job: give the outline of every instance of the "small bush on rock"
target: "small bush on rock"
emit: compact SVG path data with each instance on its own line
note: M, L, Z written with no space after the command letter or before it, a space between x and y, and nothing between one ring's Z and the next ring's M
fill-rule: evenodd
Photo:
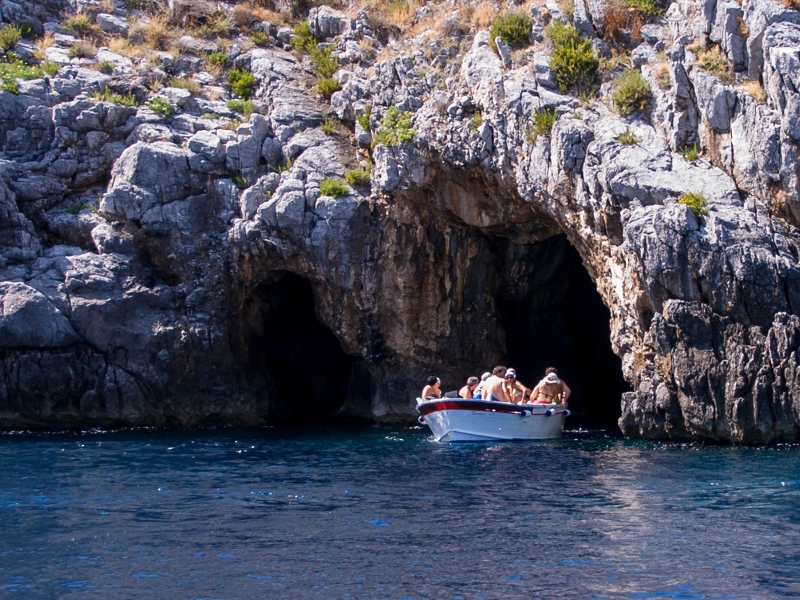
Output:
M351 186L365 186L370 184L370 169L361 168L348 171L345 176L345 182Z
M256 31L251 34L250 38L253 44L259 47L265 47L269 45L269 38L264 32L260 31Z
M243 98L248 99L252 96L256 83L255 77L248 71L241 69L232 69L228 74L227 78L233 92L237 95Z
M324 117L321 127L322 132L327 135L331 135L335 133L336 126L336 122L334 118L329 114Z
M681 148L680 152L684 158L686 160L690 162L697 160L700 156L700 152L697 144L696 143L693 145L687 145Z
M678 201L681 204L687 205L694 213L698 218L708 213L706 198L700 193L689 192L682 195Z
M327 178L320 183L320 194L323 196L328 196L336 198L344 197L350 194L346 185L339 180Z
M616 139L620 144L625 145L632 145L640 143L641 141L629 127L626 131L618 135Z
M317 88L318 93L321 97L325 99L329 99L332 95L332 94L341 89L341 86L337 80L332 78L323 78L318 81Z
M13 25L5 25L0 28L0 46L5 52L9 52L13 50L22 37L22 34L19 28Z
M581 92L590 87L595 78L599 63L592 50L590 42L581 36L573 26L564 24L560 21L556 21L547 30L554 44L554 49L550 58L550 67L560 91L565 92L574 88Z
M78 35L84 37L95 37L102 34L102 30L85 15L78 15L66 20L63 25Z
M626 116L638 111L644 112L648 107L652 98L652 92L648 83L643 77L639 71L635 69L629 69L617 78L614 85L615 89L612 98L615 106L620 115Z
M227 64L229 59L227 54L223 52L212 52L205 58L208 64L214 67L220 68L224 68Z
M369 104L364 107L364 111L362 115L357 115L356 119L362 129L366 131L370 131L371 104L370 106Z
M231 100L226 103L227 109L233 111L242 113L247 120L255 111L256 113L254 104L252 100Z
M520 12L509 12L497 18L490 29L489 43L493 50L497 50L495 40L498 37L502 38L509 46L519 46L527 42L531 26L531 18L524 13Z
M697 65L703 70L716 76L722 81L726 83L732 82L734 78L732 69L727 59L718 46L713 46L704 50L698 50L697 54L698 58Z
M291 46L301 52L307 52L312 48L316 47L316 41L311 32L308 21L304 21L295 26L293 30L294 36L291 40Z
M124 96L113 93L108 87L94 93L93 98L99 101L102 101L119 104L126 106L135 107L139 105L133 93L129 93Z
M413 138L416 132L411 126L412 113L404 111L399 111L396 107L392 106L387 111L380 128L373 137L372 147L382 144L389 147L404 144L410 142Z
M333 46L329 46L325 48L321 48L315 45L308 53L311 62L319 76L323 78L330 78L335 72L338 66L338 58L333 55Z
M94 56L95 50L93 45L84 41L79 41L70 47L67 54L71 58L90 58Z
M554 109L539 109L534 114L534 123L527 133L527 138L530 144L533 146L540 135L549 133L559 117L557 113Z
M170 102L164 98L157 97L153 99L148 103L148 107L154 112L163 116L168 116L174 114L175 110L172 106Z
M113 62L107 61L101 61L96 64L96 69L102 73L107 74L111 74L113 71L115 66Z

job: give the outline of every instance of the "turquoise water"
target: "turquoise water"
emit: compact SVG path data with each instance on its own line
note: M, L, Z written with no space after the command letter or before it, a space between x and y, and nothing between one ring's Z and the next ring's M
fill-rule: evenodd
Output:
M0 598L292 599L367 598L407 599L548 598L785 598L800 597L800 447L747 448L636 442L601 433L569 433L561 440L538 443L457 445L432 444L423 429L318 428L172 432L156 431L0 436Z

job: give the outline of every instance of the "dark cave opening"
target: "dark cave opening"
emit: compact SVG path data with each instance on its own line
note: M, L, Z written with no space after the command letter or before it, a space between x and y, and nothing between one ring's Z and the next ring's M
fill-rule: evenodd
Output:
M358 369L354 369L356 360L344 352L338 339L317 317L311 285L309 281L291 273L282 273L275 282L260 286L251 297L251 302L257 306L255 327L251 329L253 337L250 341L250 364L257 369L266 369L269 376L270 414L273 420L298 423L310 423L330 421L332 415L343 406Z
M531 388L542 378L547 367L554 366L573 392L569 404L573 415L567 422L567 428L616 429L621 410L620 399L622 393L630 389L622 375L620 358L612 352L610 340L610 312L603 302L578 253L563 234L530 246L526 258L525 283L512 282L501 289L496 303L506 332L508 365L515 368L520 382Z

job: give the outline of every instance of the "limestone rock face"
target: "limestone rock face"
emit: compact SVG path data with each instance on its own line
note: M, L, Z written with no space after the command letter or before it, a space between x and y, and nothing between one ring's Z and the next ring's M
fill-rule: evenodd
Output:
M162 52L161 69L102 50L113 71L106 75L67 55L73 37L58 32L48 54L63 65L54 77L20 83L18 93L0 92L0 421L2 427L251 423L326 416L333 410L381 422L410 422L420 381L432 373L444 374L450 383L505 359L516 342L512 321L549 332L545 308L564 302L573 274L561 273L568 248L606 307L611 346L630 389L614 399L621 430L628 436L749 442L797 441L800 433L800 234L800 78L800 13L775 0L674 0L662 18L643 27L631 59L653 89L651 112L623 117L613 111L606 84L598 101L586 102L556 91L544 29L554 19L566 19L557 1L532 6L531 47L524 52L492 51L488 31L453 32L461 47L424 37L390 42L363 11L352 19L326 6L314 7L308 17L312 32L338 59L337 90L328 103L318 96L310 60L288 50L293 30L257 23L270 41L264 48L230 44L227 60L254 75L253 114L243 122L226 101L229 91L192 53L217 48L207 40L182 39L189 52L179 57ZM573 22L601 54L609 49L601 38L608 2L576 3ZM0 15L7 22L50 23L41 3L3 0ZM702 68L701 50L717 43L734 75L724 80ZM174 24L214 11L212 2L169 2ZM389 107L411 120L405 141L386 145ZM158 81L191 76L208 94L160 86ZM107 88L138 100L139 107L93 99ZM102 30L124 32L120 11L95 18ZM346 172L370 167L369 182L342 183ZM536 114L546 110L557 118L551 129L534 128ZM678 202L686 194L704 198L705 208ZM703 156L691 162L680 151L695 144ZM170 110L153 110L156 95Z

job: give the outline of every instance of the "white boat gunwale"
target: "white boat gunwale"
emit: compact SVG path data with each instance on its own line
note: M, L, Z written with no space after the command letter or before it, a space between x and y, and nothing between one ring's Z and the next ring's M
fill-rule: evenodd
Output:
M417 398L417 409L420 414L419 422L429 427L434 435L434 441L503 441L552 439L561 436L565 419L571 414L566 405L553 403L547 404L521 404L484 400L474 400L458 398L429 398L424 400Z

